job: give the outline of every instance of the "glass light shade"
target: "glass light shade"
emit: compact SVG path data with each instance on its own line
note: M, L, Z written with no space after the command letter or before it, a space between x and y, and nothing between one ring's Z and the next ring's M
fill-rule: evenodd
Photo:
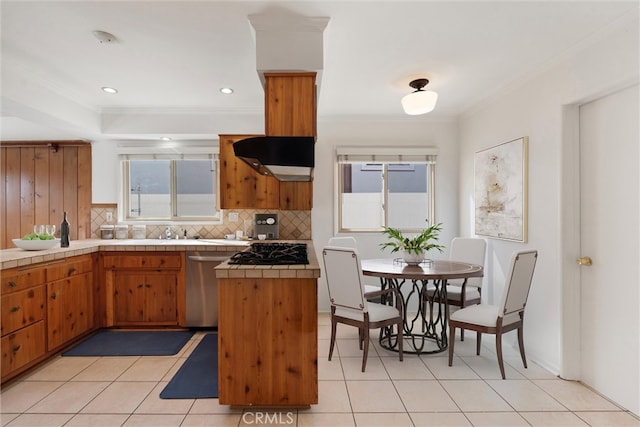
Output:
M417 115L429 113L434 109L437 101L438 95L436 92L419 90L411 93L403 97L401 101L405 113L409 115Z

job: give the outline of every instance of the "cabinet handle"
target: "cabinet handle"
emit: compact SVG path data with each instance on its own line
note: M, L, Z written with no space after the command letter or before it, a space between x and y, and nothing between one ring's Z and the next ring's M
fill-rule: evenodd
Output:
M9 287L13 287L12 288L17 286L17 283L14 281L9 281L8 284Z
M14 313L20 310L20 307L19 306L15 306L11 308L10 312L13 313Z
M69 268L68 272L68 276L69 276L75 273L76 272L76 268L74 267L70 267L72 268Z
M57 297L56 293L54 291L51 295L51 299L55 300Z
M14 354L18 352L21 348L21 345L17 345L13 347L13 352Z

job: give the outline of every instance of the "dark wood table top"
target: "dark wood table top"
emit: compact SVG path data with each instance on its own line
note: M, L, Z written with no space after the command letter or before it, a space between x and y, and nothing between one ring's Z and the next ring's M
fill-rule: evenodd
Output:
M420 280L449 279L475 277L483 277L483 266L456 261L444 260L432 260L426 261L417 266L409 265L400 259L364 259L361 263L363 274L367 276Z

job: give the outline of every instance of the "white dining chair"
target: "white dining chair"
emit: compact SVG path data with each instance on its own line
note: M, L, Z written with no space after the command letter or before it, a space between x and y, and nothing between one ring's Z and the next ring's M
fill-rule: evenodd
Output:
M362 372L365 372L369 343L369 330L396 325L399 355L399 360L403 361L403 312L401 300L398 290L394 288L376 291L374 296L387 295L389 300L395 301L395 305L385 305L366 300L362 278L362 271L357 249L335 246L328 246L322 249L322 253L331 306L331 339L328 360L331 360L335 344L337 327L338 323L354 326L359 329L359 346L363 351Z
M453 312L449 318L449 325L450 337L454 337L456 327L476 331L477 335L476 352L480 354L482 333L496 334L496 350L499 367L503 379L505 379L504 363L502 353L502 334L517 329L519 348L524 367L527 368L524 345L523 326L525 309L538 254L537 250L527 250L516 252L512 255L500 306L485 304L472 305ZM451 339L449 345L449 366L452 366L455 340Z
M328 246L333 246L351 248L357 249L357 243L354 237L348 236L342 236L340 237L334 237L330 238L328 242ZM372 285L364 284L365 292L365 297L368 298L367 294L381 290L380 286L376 286Z
M482 276L463 279L451 279L447 281L447 302L449 306L454 306L462 308L474 304L479 304L481 301L481 293L483 280ZM479 265L484 267L486 251L486 241L481 238L468 238L456 237L451 242L449 259L452 261L459 261ZM433 308L433 300L435 289L434 285L427 286L426 297L431 310ZM464 341L464 329L461 329L461 340Z

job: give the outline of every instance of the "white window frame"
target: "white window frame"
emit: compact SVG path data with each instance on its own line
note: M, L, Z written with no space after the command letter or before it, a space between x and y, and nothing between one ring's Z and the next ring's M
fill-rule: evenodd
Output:
M174 143L154 144L142 144L138 142L120 143L118 147L121 171L120 176L121 183L120 187L118 220L125 223L165 224L169 223L174 224L180 223L185 224L193 223L204 224L218 224L222 222L222 217L220 207L219 165L218 146L209 141L198 141L179 144ZM173 161L170 166L171 170L170 177L171 217L130 217L131 210L130 203L129 160L209 160L213 162L216 176L215 200L216 206L213 216L200 216L196 217L176 216L176 206L177 196L175 186L175 170Z
M335 193L336 197L335 206L336 232L341 233L355 233L378 232L382 231L383 227L369 228L346 228L342 226L342 196L343 170L342 165L346 163L372 163L388 165L393 164L406 164L415 163L428 164L428 185L427 192L429 199L428 218L429 224L437 223L435 216L435 182L436 160L439 150L435 147L380 147L360 146L354 147L345 146L336 148L335 165ZM383 223L387 225L388 211L388 192L386 174L388 170L385 166L383 178ZM411 232L420 232L425 227L417 228L402 228L402 231Z

